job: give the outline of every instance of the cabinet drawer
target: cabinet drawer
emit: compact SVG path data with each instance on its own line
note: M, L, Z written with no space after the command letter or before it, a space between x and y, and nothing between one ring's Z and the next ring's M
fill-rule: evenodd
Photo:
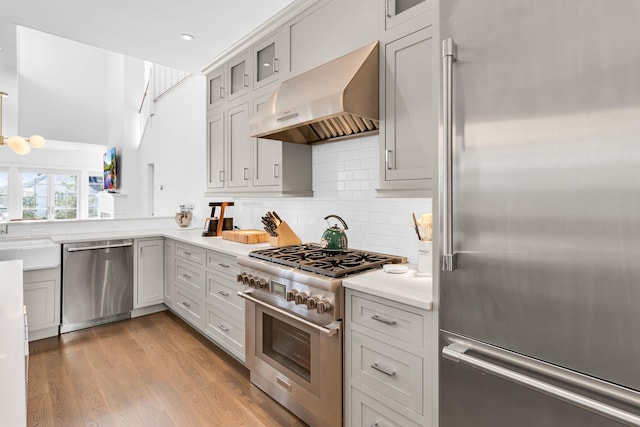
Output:
M351 300L351 323L361 325L383 334L422 348L424 345L423 338L424 334L423 319L422 315L417 314L388 305L379 303L356 295L352 295Z
M216 341L222 346L235 355L239 357L244 361L245 357L244 351L245 337L244 325L229 317L214 304L206 303L206 312L205 331Z
M206 256L206 267L215 270L231 278L235 281L237 273L239 272L239 268L236 261L236 257L224 255L216 252L211 251L207 251Z
M224 307L224 310L237 319L242 321L244 318L244 300L236 294L242 288L226 280L222 280L212 272L207 272L206 276L207 288L207 292L206 296L209 301Z
M175 306L177 311L181 314L188 320L202 328L203 310L202 301L194 297L191 293L186 291L180 287L177 287L176 292L176 302Z
M179 260L176 260L175 269L175 281L183 287L195 295L203 299L204 297L204 283L205 279L203 270L199 267L195 266L190 263Z
M351 377L358 380L406 407L420 414L423 414L423 359L415 355L352 330L351 335Z
M199 265L204 265L205 255L205 249L199 248L188 244L176 243L176 256L181 258L186 259Z
M355 427L369 427L374 426L383 427L420 427L420 425L412 421L364 393L358 389L352 386L350 390L351 394L350 417L350 424L348 420L346 424Z

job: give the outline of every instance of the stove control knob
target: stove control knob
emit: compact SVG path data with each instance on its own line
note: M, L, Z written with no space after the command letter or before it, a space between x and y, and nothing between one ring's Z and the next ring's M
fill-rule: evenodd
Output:
M249 286L253 288L257 288L257 282L255 277L251 275L249 275L248 282L249 282Z
M264 289L268 287L268 283L266 279L263 278L259 278L257 281L256 285L257 288Z
M310 296L308 292L304 291L295 295L295 304L303 304L308 300L309 296Z
M316 309L318 314L326 313L330 311L332 307L332 304L330 300L320 299L317 303Z
M312 296L307 299L306 302L307 309L311 310L317 308L317 303L319 299L319 297L317 296Z
M243 283L243 276L246 274L242 273L238 273L236 277L236 281L240 283Z
M295 297L299 292L298 290L294 288L289 291L286 292L286 300L288 301L292 301L296 298Z

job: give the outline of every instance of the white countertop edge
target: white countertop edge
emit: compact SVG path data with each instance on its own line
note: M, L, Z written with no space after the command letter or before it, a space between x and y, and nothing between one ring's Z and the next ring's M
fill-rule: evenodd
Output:
M433 310L432 283L432 276L417 276L414 268L410 267L406 273L398 274L385 273L382 269L360 274L352 277L345 278L342 283L344 288L350 289L366 293L393 301L409 305L420 309L429 310Z
M163 228L161 229L127 230L117 231L96 232L82 233L56 234L47 237L55 243L63 244L67 243L100 240L119 239L129 239L168 238L177 241L197 246L202 248L237 256L242 255L246 255L251 251L264 248L269 247L269 243L245 244L223 239L220 237L212 237L202 236L202 231L200 228L196 229L171 229Z

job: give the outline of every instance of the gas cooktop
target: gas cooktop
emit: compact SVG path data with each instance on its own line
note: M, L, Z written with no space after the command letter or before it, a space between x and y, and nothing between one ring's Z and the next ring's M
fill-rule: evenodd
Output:
M351 249L339 252L327 251L317 244L309 243L305 244L258 250L250 252L248 256L329 277L338 278L372 269L379 268L384 264L407 262L405 258L396 256Z

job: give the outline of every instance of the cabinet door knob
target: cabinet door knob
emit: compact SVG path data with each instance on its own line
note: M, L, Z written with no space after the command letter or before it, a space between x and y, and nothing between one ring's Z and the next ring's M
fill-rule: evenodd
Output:
M280 176L279 171L280 167L279 167L280 165L276 163L274 163L273 166L273 177L275 178L279 178Z
M279 71L278 66L278 58L274 58L273 61L273 69L274 73L277 73Z
M219 97L222 99L224 99L224 88L221 86L219 89Z
M248 87L249 86L248 81L248 76L249 78L248 74L244 74L243 77L243 85L244 87Z
M243 176L244 180L248 180L247 171L248 173L248 168L244 167L246 168L243 168Z
M219 171L219 180L220 182L224 182L224 171L220 170L222 171Z

